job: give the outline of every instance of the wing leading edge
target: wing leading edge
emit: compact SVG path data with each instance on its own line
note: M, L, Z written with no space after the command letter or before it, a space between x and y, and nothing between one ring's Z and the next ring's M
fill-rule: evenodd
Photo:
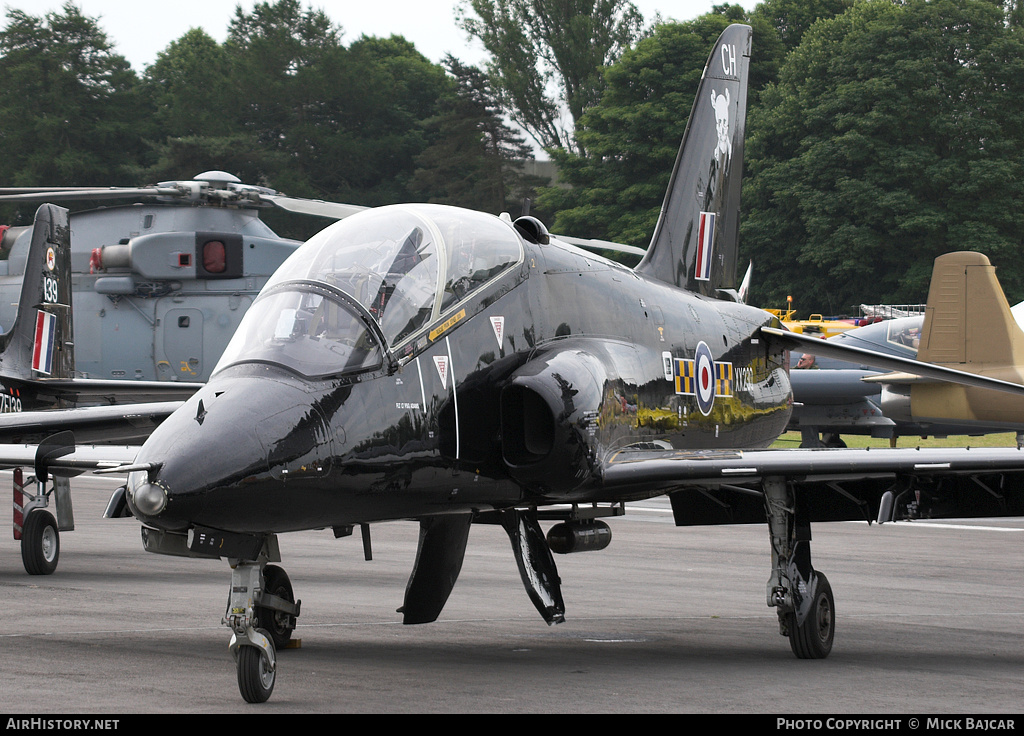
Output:
M862 479L868 476L906 474L922 475L1015 472L1024 471L1024 450L1017 448L831 448L719 451L623 450L612 455L604 466L603 486L607 489L663 484L689 485L756 482L768 477L784 477L804 482L855 479Z
M1024 472L1024 450L1008 448L947 448L799 449L686 452L647 450L626 450L613 454L604 465L604 489L611 497L625 491L670 496L676 526L761 523L772 520L771 504L780 502L772 489L789 488L785 507L809 530L810 521L863 521L880 523L903 520L1021 516L1024 512L1024 490L1019 482L1007 480Z

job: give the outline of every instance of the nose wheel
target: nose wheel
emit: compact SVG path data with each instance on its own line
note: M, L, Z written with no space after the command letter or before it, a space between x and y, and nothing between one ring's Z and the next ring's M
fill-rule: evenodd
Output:
M284 570L274 565L265 565L260 562L235 562L232 568L231 585L227 609L223 622L233 631L229 647L236 664L239 691L245 701L251 703L261 703L267 701L274 690L277 666L277 650L287 645L295 628L295 622L300 610L300 603L294 601L291 584Z
M273 642L266 631L261 629L254 632L256 639L264 639L265 643L240 646L237 651L236 667L239 690L244 700L249 703L262 703L268 700L273 691L276 680L276 654Z

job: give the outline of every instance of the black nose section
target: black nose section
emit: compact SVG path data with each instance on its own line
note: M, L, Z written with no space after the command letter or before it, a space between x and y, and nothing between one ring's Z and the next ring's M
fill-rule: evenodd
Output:
M155 430L141 450L136 462L156 465L156 470L130 474L128 490L129 504L134 514L147 524L169 531L183 531L195 525L227 530L247 530L271 523L273 510L266 501L275 499L274 490L297 479L322 476L329 470L331 441L326 422L301 383L265 378L236 378L209 384Z

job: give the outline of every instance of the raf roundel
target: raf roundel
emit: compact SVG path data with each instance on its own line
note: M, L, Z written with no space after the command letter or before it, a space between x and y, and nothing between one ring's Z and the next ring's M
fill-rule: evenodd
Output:
M713 407L715 395L715 373L713 356L710 349L706 343L702 341L696 346L694 361L696 384L696 398L698 407L702 414L706 416L710 414Z

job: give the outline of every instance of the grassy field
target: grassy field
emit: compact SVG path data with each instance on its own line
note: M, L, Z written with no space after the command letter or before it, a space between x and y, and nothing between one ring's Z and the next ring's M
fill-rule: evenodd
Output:
M925 439L916 436L898 437L896 447L1016 447L1016 434L1011 432L1006 433L972 436L963 435L940 438L929 437ZM842 435L843 441L850 447L890 447L889 439L876 439L866 435ZM775 448L798 448L800 444L800 432L786 432L771 446Z

